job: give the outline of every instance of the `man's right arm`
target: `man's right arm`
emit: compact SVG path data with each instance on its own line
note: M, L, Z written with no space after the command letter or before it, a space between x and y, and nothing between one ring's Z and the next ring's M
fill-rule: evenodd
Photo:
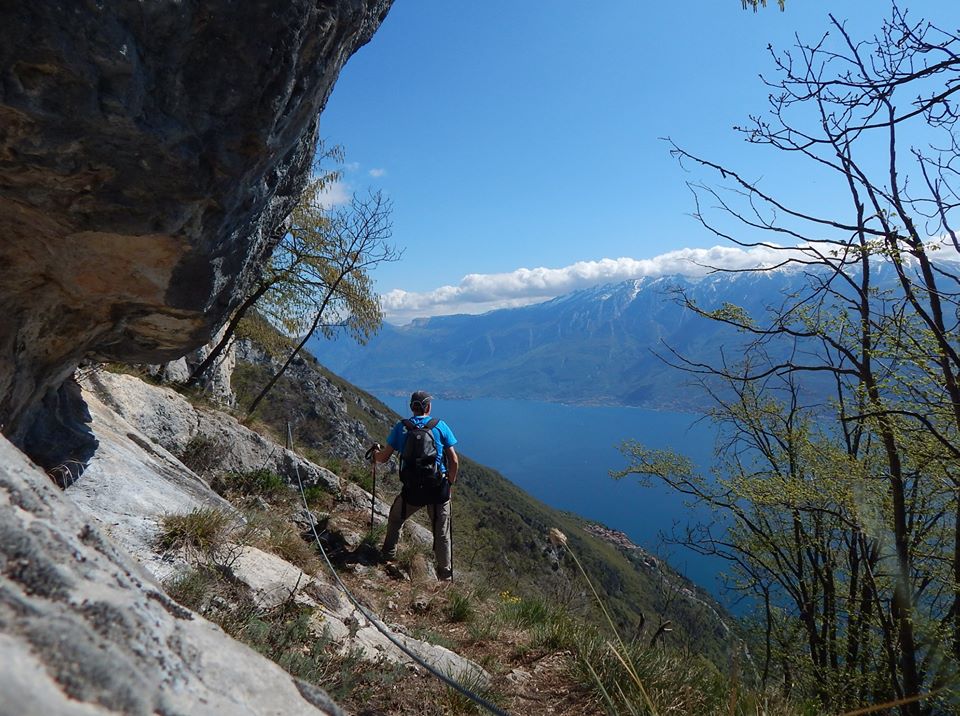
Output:
M402 423L398 422L393 428L388 436L386 446L380 446L378 442L371 449L368 458L380 463L386 463L396 450L395 446L397 445L402 431Z
M388 461L395 451L393 447L388 445L372 452L372 454L375 461L380 463L384 463Z

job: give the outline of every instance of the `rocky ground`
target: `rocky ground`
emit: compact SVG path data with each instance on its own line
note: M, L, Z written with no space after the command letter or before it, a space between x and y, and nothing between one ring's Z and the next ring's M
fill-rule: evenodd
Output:
M98 442L96 453L77 480L66 486L65 496L89 525L132 555L147 571L142 578L158 582L190 611L172 602L158 588L144 603L187 616L187 620L226 640L226 635L206 620L285 665L301 682L327 685L347 714L449 714L470 712L470 704L410 661L350 603L308 540L315 526L345 585L399 640L425 660L516 714L600 714L591 696L570 678L570 654L539 643L529 624L518 623L510 614L518 598L494 592L475 575L459 571L453 584L438 584L430 557L431 534L420 524L409 524L397 565L382 565L373 546L380 540L388 505L354 483L242 425L228 413L190 401L176 391L144 382L138 377L101 371L88 372L80 381L89 411L88 427ZM212 548L171 537L171 526L200 516L227 515L219 544ZM251 490L231 484L223 475L274 475L281 484ZM275 638L251 636L251 626L292 631L302 619L304 632L277 645ZM310 496L306 509L292 487L299 475ZM286 710L288 714L307 712L300 705ZM370 531L371 503L376 527ZM252 690L261 682L247 679Z
M6 441L0 439L0 663L0 715L17 716L36 714L190 714L341 713L318 688L294 678L202 618L173 602L150 572L123 549L122 540L108 536L112 518L94 518L53 485L53 481ZM128 475L135 487L138 475Z

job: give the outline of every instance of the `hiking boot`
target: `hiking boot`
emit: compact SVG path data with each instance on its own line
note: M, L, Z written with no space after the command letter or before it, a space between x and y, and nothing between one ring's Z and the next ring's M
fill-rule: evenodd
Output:
M453 578L453 574L452 569L437 569L437 575L438 581L443 582L452 582Z
M384 562L384 572L391 578L403 580L409 579L408 575L405 574L395 562L391 561Z

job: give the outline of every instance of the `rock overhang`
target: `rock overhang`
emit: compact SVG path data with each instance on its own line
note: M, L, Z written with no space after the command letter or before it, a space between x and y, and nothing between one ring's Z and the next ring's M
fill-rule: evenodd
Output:
M346 59L373 35L392 0L294 0L280 4L266 0L246 2L160 0L149 3L107 2L17 4L4 10L0 31L0 427L16 440L28 427L34 407L86 357L123 361L157 362L177 357L205 343L246 291L311 170L319 114Z

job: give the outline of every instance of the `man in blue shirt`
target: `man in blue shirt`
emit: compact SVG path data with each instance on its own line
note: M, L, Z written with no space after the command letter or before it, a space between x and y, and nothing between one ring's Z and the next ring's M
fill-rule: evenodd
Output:
M408 518L425 506L431 521L434 541L433 546L437 564L437 576L442 581L449 581L452 577L450 519L451 509L450 492L457 478L459 462L454 446L458 442L449 426L443 421L430 418L432 397L426 391L415 391L410 398L411 419L399 421L389 434L386 447L375 446L371 453L372 459L383 464L396 452L401 456L401 476L410 469L404 470L403 455L412 454L412 450L404 451L409 436L419 439L426 430L431 434L436 455L435 478L415 483L409 479L404 481L404 485L391 507L382 552L383 557L388 560L394 559L402 525Z

